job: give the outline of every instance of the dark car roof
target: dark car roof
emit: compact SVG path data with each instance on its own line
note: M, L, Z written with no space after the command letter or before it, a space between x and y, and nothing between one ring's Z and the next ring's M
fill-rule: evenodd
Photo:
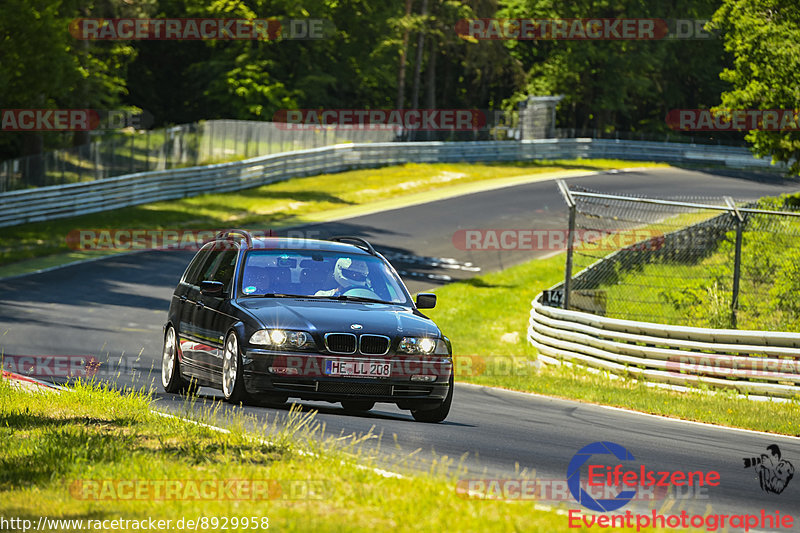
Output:
M372 255L365 250L353 244L312 239L270 237L253 238L252 250L267 249L306 250L306 249L335 252L344 253L354 255Z

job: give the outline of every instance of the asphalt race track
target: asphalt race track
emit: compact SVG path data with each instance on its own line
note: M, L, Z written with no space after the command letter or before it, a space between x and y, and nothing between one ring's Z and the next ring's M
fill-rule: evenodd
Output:
M781 495L763 492L752 468L744 469L742 458L762 455L769 444L779 443L783 456L800 469L800 439L759 434L662 419L587 404L457 384L452 412L444 424L416 424L408 413L382 403L365 415L345 415L338 404L305 402L304 408L319 409L318 420L326 424L328 434L373 432L382 435L381 451L391 469L389 454L403 455L418 449L422 463L434 456L466 457L464 478L509 478L524 469L540 478L564 481L569 461L581 447L596 441L611 441L623 446L651 471L719 471L721 486L679 495L675 503L639 501L630 504L642 509L669 507L670 512L754 513L779 511L800 520L800 472ZM98 374L121 385L143 386L158 378L163 324L171 294L192 253L154 251L114 257L0 282L0 346L6 355L90 355L112 364L103 366ZM566 208L553 181L546 181L469 195L302 229L322 235L351 234L363 235L391 258L413 292L429 289L453 279L464 279L483 272L504 268L547 252L470 252L457 249L451 241L455 230L475 228L565 228ZM742 200L800 190L800 182L672 168L607 174L569 179L571 183L606 192L660 196L715 197L726 195ZM287 408L244 407L247 412L271 419L285 417ZM158 385L158 403L166 409L179 410L182 398L161 393ZM220 396L212 389L202 389L201 400ZM559 498L571 508L581 508L566 494ZM440 300L442 306L458 304ZM443 266L441 258L453 259Z

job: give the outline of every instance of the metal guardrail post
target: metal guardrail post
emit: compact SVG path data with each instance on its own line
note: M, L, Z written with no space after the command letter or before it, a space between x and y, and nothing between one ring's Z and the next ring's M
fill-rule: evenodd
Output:
M741 271L741 257L744 220L742 215L739 211L731 197L727 196L723 198L731 210L731 214L736 218L736 234L733 279L731 309L732 325L733 329L737 327L737 316Z
M573 259L574 236L576 213L576 204L565 182L559 179L557 185L569 208L568 227L567 258L566 257L563 305L563 309L569 310L570 281L572 276Z

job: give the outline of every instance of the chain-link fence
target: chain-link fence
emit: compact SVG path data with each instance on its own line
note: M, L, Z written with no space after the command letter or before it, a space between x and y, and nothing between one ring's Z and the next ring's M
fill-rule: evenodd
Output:
M561 188L570 206L570 228L574 246L567 259L566 291L558 297L569 308L621 319L689 326L800 332L800 196L761 199L757 202L739 203L729 198L676 197L665 199L641 198L604 194L584 189L568 189L562 183Z
M213 120L156 130L109 133L85 145L4 161L0 165L0 192L38 187L96 180L132 173L208 164L342 143L384 142L395 140L394 132L385 130L336 130L329 128L288 129L283 125L269 122L222 120Z

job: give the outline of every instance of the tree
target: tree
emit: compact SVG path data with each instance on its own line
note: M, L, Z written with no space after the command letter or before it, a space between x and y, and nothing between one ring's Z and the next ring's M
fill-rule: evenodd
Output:
M722 93L722 104L718 110L766 109L781 109L796 110L800 109L800 6L795 0L725 0L713 18L713 26L724 32L725 48L735 56L733 66L724 70L721 75L722 79L733 85L732 89ZM752 145L753 152L760 156L771 156L774 161L789 162L791 174L800 174L800 133L795 125L793 129L782 131L770 131L756 130L749 132L746 138Z
M109 109L119 105L126 90L126 66L135 53L130 46L121 42L93 42L76 40L69 32L69 25L75 18L91 16L132 16L141 12L148 2L139 2L134 10L123 0L89 2L78 0L5 0L0 7L0 92L3 96L3 108L86 108ZM63 142L63 135L57 134L28 133L24 134L6 134L0 144L0 150L10 155L14 153L37 154L47 145L57 146Z
M506 41L510 53L524 65L527 71L527 79L512 101L524 99L528 94L541 95L564 94L558 121L562 127L582 129L592 128L605 133L616 131L667 131L664 118L670 109L710 106L719 102L719 93L724 86L717 77L726 61L721 42L715 39L699 40L662 39L658 40L558 40ZM579 0L567 4L550 0L503 0L497 16L508 18L561 19L568 18L653 18L667 20L671 18L696 19L709 18L719 3L715 0L676 0L662 3L657 12L638 0Z

